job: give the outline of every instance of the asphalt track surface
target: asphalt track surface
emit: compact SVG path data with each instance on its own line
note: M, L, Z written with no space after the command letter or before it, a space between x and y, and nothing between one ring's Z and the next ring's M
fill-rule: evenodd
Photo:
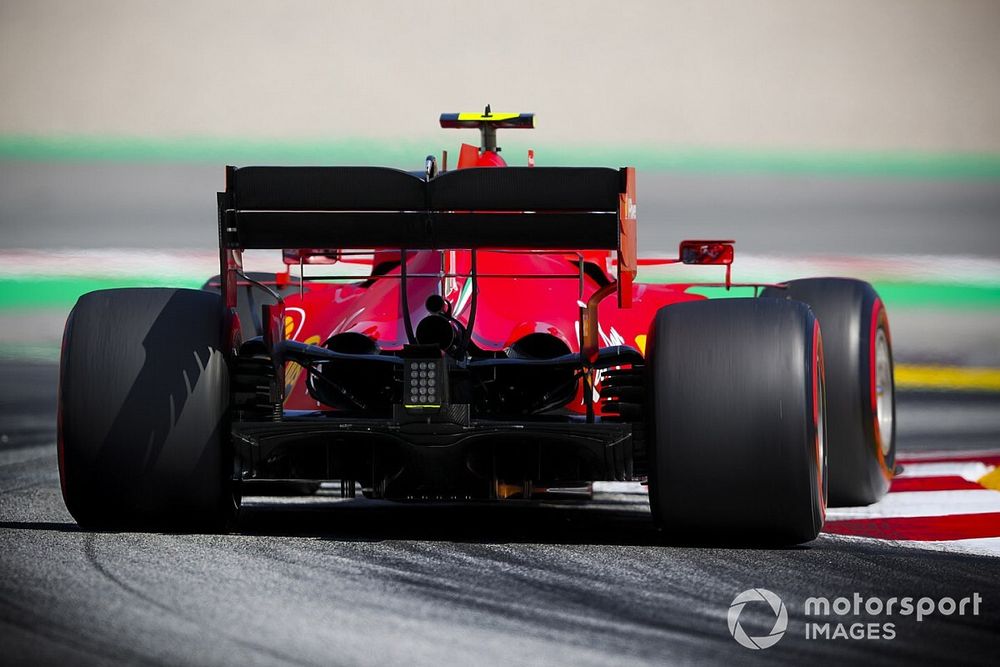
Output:
M650 527L647 504L635 496L603 494L587 507L431 506L325 501L291 504L275 501L255 502L232 535L90 533L79 529L65 510L60 495L54 441L56 365L3 362L0 367L0 500L0 660L4 664L60 663L369 665L530 664L664 664L691 661L802 664L808 661L994 664L1000 644L1000 562L996 558L931 551L827 535L806 546L785 549L672 543ZM895 619L895 640L805 640L804 600L811 596L851 596L856 592L864 596L964 597L979 593L984 600L978 616ZM994 446L1000 427L1000 397L902 395L899 408L901 450ZM771 649L753 652L738 645L727 631L726 612L737 592L764 586L784 599L790 618L787 634ZM766 634L775 620L766 606L750 604L739 619L750 635Z
M675 248L682 238L735 238L740 252L775 255L814 254L910 254L1000 256L1000 188L995 181L837 178L802 175L742 175L639 172L637 184L640 253L661 252ZM172 248L211 248L218 243L214 192L224 189L224 167L205 165L90 163L45 163L0 161L0 248L105 247Z

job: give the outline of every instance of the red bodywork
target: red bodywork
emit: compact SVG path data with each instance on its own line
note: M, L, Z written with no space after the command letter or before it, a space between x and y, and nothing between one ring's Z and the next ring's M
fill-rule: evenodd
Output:
M593 252L587 255L588 270L580 282L576 256L478 251L478 304L472 342L482 350L501 351L531 333L550 333L565 342L571 352L580 352L578 302L585 301L601 286L594 274L598 272L609 283L615 276L607 269L612 253L604 253L603 267ZM402 350L406 337L401 306L398 266L379 279L342 285L311 283L301 299L297 293L285 298L286 337L297 341L321 345L333 335L346 332L360 333L374 340L382 350ZM685 292L687 285L636 284L631 285L632 308L620 308L614 298L604 299L599 308L599 332L601 346L628 345L644 351L646 334L656 310L668 304L706 298ZM453 261L458 273L469 272L470 251L413 251L408 253L407 274L437 273L443 264ZM407 277L407 293L411 322L418 322L429 314L423 304L442 282L436 277ZM290 409L316 409L320 407L307 393L297 364L289 364L286 373L286 407ZM462 293L468 277L449 280L445 296L454 305L453 315L464 325L468 323L470 298ZM540 277L488 277L500 274L536 275ZM582 400L573 402L576 409L583 411ZM561 279L547 276L566 275Z

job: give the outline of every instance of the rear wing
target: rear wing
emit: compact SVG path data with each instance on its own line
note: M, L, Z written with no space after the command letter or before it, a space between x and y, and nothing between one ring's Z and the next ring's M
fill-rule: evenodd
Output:
M374 167L226 167L226 191L218 194L220 239L225 271L227 255L247 249L333 248L354 249L434 249L613 250L618 252L619 302L624 308L631 304L631 283L636 273L635 169L540 167L471 168L446 172L428 180L397 169Z

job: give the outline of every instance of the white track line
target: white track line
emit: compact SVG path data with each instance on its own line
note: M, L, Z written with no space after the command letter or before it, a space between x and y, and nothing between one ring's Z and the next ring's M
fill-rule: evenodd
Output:
M907 542L896 542L909 548L916 547L939 551L966 553L975 555L1000 556L1000 537L968 539L945 541Z
M967 462L914 463L904 465L903 471L897 478L911 478L945 476L958 476L968 481L975 482L993 470L994 467L977 461Z
M1000 512L1000 493L989 489L970 490L920 491L889 493L880 501L870 506L837 508L830 508L827 512L827 519L832 521L850 519L946 516L956 514L975 514L993 512Z

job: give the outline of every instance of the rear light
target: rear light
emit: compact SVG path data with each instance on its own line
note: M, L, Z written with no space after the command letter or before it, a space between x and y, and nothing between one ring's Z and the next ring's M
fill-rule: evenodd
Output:
M439 348L428 346L405 346L404 351L403 405L406 411L411 413L436 412L449 403L447 362Z
M444 400L442 389L444 385L443 378L445 374L443 361L411 361L406 364L407 386L406 407L410 409L415 408L440 408Z

